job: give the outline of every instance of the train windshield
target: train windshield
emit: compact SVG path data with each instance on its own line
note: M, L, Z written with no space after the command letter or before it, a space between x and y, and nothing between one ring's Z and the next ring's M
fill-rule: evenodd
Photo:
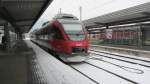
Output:
M64 28L65 31L68 36L69 36L70 40L76 41L80 41L85 39L85 34L81 24L75 24L71 23L73 24L63 24Z

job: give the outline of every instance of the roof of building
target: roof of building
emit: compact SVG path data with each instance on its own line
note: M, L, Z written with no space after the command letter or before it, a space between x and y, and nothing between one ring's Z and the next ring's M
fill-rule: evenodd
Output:
M52 1L53 0L0 0L0 17L4 19L10 23L15 27L16 31L24 33L29 31L31 28L42 14Z
M117 25L132 23L135 23L145 21L150 21L150 2L149 2L147 3L146 3L136 6L121 10L107 14L100 16L96 17L83 21L83 22L85 25L87 29L98 27L108 26Z

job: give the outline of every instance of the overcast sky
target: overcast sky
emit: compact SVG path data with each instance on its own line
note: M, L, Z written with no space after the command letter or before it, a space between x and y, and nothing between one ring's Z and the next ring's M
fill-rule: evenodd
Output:
M52 19L58 12L59 14L59 9L61 8L62 13L69 13L74 15L78 17L78 19L80 15L79 8L81 5L82 9L82 20L84 20L98 16L113 12L119 10L120 10L134 6L138 5L143 3L150 2L150 0L53 0L53 1L43 14L33 27L32 30L39 28L41 28L41 24L42 26L43 22L45 22Z

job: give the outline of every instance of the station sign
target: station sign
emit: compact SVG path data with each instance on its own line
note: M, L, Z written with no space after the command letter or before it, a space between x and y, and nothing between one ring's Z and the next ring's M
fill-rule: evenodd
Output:
M112 39L112 29L106 29L106 38L108 39Z

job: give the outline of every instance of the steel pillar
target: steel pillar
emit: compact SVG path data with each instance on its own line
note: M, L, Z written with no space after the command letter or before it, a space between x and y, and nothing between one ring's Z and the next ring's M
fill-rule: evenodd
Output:
M141 27L137 29L139 30L137 31L138 33L138 47L141 48L142 46L142 36Z
M5 44L5 49L8 50L10 49L10 37L9 32L8 23L5 23L4 26L4 34L5 42L4 46Z
M17 40L22 40L22 33L21 32L17 32Z
M109 25L106 25L106 29L110 28L109 27Z

